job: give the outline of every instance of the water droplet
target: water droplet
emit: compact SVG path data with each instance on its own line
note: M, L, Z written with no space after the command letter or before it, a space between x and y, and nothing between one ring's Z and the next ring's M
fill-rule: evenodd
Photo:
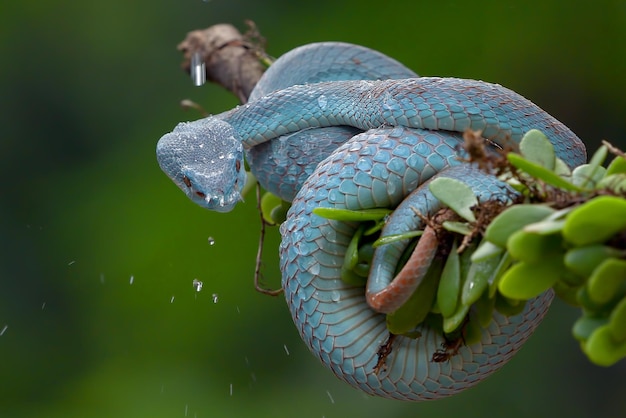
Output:
M335 402L334 399L329 391L327 390L326 392L332 404L336 403Z
M194 279L192 282L192 284L196 292L200 292L203 286L203 282L197 279Z
M320 265L319 263L315 263L309 267L308 272L314 275L318 275L320 272Z
M211 236L208 237L208 242L210 246L213 246L215 243L215 239Z
M196 52L191 56L190 72L192 80L195 86L200 86L206 83L206 75L205 64L200 53Z
M5 324L3 328L0 331L0 336L1 336L5 333L8 328L8 325Z
M173 294L170 301L170 303L173 303L175 298L175 297Z
M41 309L44 310L46 305L46 302L43 302Z
M76 263L76 261L74 260L70 260L72 261L68 262L68 266L70 266Z
M134 281L134 277L132 274L130 277L130 285L132 285Z
M327 106L327 99L325 95L320 95L318 98L318 104L321 109L321 110L325 110Z
M218 294L214 293L213 292L212 297L213 303L217 303L218 301Z
M233 394L233 385L231 382L230 387L229 391L231 397Z
M285 343L284 345L284 349L288 357L290 354L288 348Z
M331 294L331 300L334 302L339 302L341 299L341 295L339 291L332 291Z

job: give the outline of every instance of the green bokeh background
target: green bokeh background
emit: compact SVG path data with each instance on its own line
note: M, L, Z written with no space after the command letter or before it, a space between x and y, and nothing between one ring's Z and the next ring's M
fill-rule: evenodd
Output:
M156 140L180 121L197 117L177 106L181 98L192 98L214 113L233 107L237 101L215 85L196 88L179 68L181 56L174 47L191 30L227 21L243 28L243 19L253 19L268 40L268 52L276 56L296 46L320 40L341 40L373 47L401 61L421 74L454 76L498 82L525 95L572 128L593 150L602 138L626 148L626 2L622 1L336 1L303 2L236 0L99 1L91 2L34 0L26 2L7 1L0 5L0 123L2 127L0 157L0 417L509 417L626 417L624 362L608 369L588 365L568 329L577 311L557 302L532 340L505 368L478 386L450 399L416 404L370 398L341 383L312 357L300 340L282 298L271 298L254 292L252 281L259 225L252 198L229 214L211 213L191 204L158 168L154 154ZM264 272L270 285L279 285L276 249L278 233L270 232ZM191 282L197 278L205 283L201 292L195 292Z

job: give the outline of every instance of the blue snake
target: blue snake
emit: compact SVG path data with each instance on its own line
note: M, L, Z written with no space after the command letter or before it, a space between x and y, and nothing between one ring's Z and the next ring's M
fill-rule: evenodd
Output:
M415 215L415 209L425 215L433 214L443 205L428 191L428 182L439 176L456 178L471 186L480 201L506 198L512 191L503 183L458 158L464 130L480 131L493 146L505 148L532 128L542 130L554 145L557 156L571 166L582 164L586 158L583 142L563 124L517 93L495 84L454 78L420 77L393 59L364 47L341 43L317 43L295 49L282 56L268 69L251 95L249 102L228 112L180 125L160 139L156 151L160 167L193 201L211 210L228 211L240 200L245 178L243 155L264 188L293 203L281 227L280 264L285 297L297 329L313 354L342 380L367 393L388 398L415 401L440 398L469 388L502 366L526 341L547 311L552 296L549 292L527 303L523 313L508 317L496 313L478 343L462 347L445 362L432 362L433 354L446 342L441 332L422 325L420 338L395 337L383 368L379 370L379 349L389 340L384 315L367 304L363 288L349 285L340 280L343 259L357 224L324 219L311 213L317 206L357 210L382 207L395 208L381 234L386 235L424 228L422 218ZM374 255L366 292L377 293L393 284L393 275L401 255L408 244L406 240L380 247Z

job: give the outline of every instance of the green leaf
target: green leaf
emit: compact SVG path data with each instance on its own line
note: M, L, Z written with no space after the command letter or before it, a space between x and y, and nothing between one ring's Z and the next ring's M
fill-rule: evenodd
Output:
M554 147L547 137L540 131L536 129L531 129L523 137L520 143L520 151L523 157L528 161L536 164L550 171L554 171L556 158Z
M619 342L626 342L626 297L624 297L613 310L610 316L610 320L609 325L612 335L615 340Z
M565 222L564 218L560 220L545 220L537 222L527 225L523 228L523 231L540 235L550 235L560 233L564 226Z
M464 222L448 221L443 221L442 226L448 231L456 233L463 235L470 235L473 230L468 224Z
M598 183L602 180L605 175L606 170L604 167L594 166L591 164L584 164L575 168L572 173L572 183L582 188L589 189L594 189Z
M502 256L494 274L489 281L489 287L488 294L490 298L494 297L496 295L499 282L506 271L512 265L514 261L508 252L504 252Z
M262 215L265 220L270 223L276 223L272 215L274 211L281 207L283 201L277 196L269 192L263 194L261 201L261 209ZM277 212L273 214L278 215Z
M363 224L355 231L355 232L346 250L344 258L344 263L343 268L347 270L353 270L358 262L358 256L359 242L364 230Z
M553 234L545 235L529 232L525 229L517 231L510 236L507 242L507 250L512 257L517 260L532 264L541 263L547 257L558 255L564 253L562 242L562 238L560 234Z
M626 256L625 250L619 250L610 246L599 244L589 245L571 248L566 253L564 259L564 266L570 271L583 278L587 279L599 265L609 258L621 258Z
M572 331L574 338L580 341L586 341L596 329L607 324L609 320L605 317L599 317L586 315L582 315L581 317L577 319L573 326Z
M241 196L244 197L253 189L256 187L257 183L256 177L249 171L246 171L246 180L241 192Z
M626 282L626 260L622 260L613 258L608 258L602 262L599 266L594 269L587 283L587 289L590 299L597 304L605 304L617 297L622 297L622 284Z
M280 204L272 209L270 213L270 218L273 222L273 223L278 225L286 220L288 211L291 206L291 203L281 200Z
M556 158L555 162L555 166L553 170L553 172L559 176L560 177L567 179L571 178L571 170L567 164L562 160L560 158Z
M485 232L484 238L498 246L505 248L510 235L528 225L543 220L547 217L555 212L555 210L546 205L536 204L520 204L509 207L501 213L490 223Z
M577 207L568 215L562 232L565 239L576 246L583 246L591 244L602 243L618 233L626 229L626 199L614 196L603 195L594 198Z
M441 313L445 317L449 317L453 315L456 309L458 303L461 290L461 283L460 258L457 252L457 245L455 240L446 261L441 276L437 294L437 304Z
M506 250L502 247L498 246L487 240L483 240L480 245L473 253L471 257L471 262L479 262L486 258L496 255L502 254Z
M454 314L449 317L445 317L443 323L443 331L448 334L455 332L464 322L466 317L469 312L470 306L466 305L459 304Z
M471 208L477 205L478 201L472 189L466 184L456 179L444 177L438 177L429 184L429 188L434 196L460 216L470 222L475 222L476 220Z
M622 156L615 156L615 157L608 166L607 169L606 175L621 174L626 174L626 158Z
M615 174L606 175L596 184L596 189L601 190L610 190L614 193L624 195L626 195L626 173L619 173Z
M549 185L565 190L571 191L582 192L583 189L567 181L552 171L545 168L537 164L531 162L522 157L520 154L510 153L507 156L508 161L514 166L530 175L536 179L544 182Z
M495 295L492 297L490 297L488 292L483 292L480 298L475 303L472 308L475 313L478 320L481 326L486 328L490 323L493 318L493 313L495 306L496 299Z
M390 209L377 209L353 210L334 208L329 208L319 207L313 209L313 213L319 216L327 219L348 222L378 221L392 212Z
M609 367L614 364L625 357L626 357L626 342L618 342L613 338L609 324L596 328L584 345L584 350L590 360L597 365Z
M552 287L559 278L559 274L563 267L560 257L549 257L544 259L542 263L536 264L532 264L524 262L518 262L506 271L500 280L498 288L501 294L509 298L521 300L527 300L535 297Z
M474 262L470 265L466 280L464 281L461 296L461 304L470 305L476 302L486 290L490 282L497 273L497 266L499 265L502 256L500 254L496 254L489 258L486 258L479 262Z
M424 232L420 230L412 231L400 234L394 234L383 236L379 238L373 243L373 247L377 247L388 244L398 241L406 239L410 239L412 238L421 236Z

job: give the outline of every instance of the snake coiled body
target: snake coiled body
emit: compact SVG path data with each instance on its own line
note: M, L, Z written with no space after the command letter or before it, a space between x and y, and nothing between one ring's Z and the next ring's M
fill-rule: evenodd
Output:
M366 301L363 288L346 285L340 278L344 255L356 226L350 223L333 221L312 214L315 207L347 208L355 210L382 207L396 208L382 235L423 228L423 224L411 208L429 216L442 206L428 191L427 182L434 176L452 177L468 183L480 200L507 199L513 192L504 184L458 159L462 132L467 129L482 131L483 136L503 148L519 140L528 129L539 129L547 135L560 158L573 167L585 161L584 145L569 129L528 100L502 86L472 80L426 77L418 78L400 64L373 51L345 44L316 44L290 52L282 62L279 58L248 104L210 118L180 126L162 138L157 148L161 167L197 202L212 209L229 208L237 202L239 185L224 184L240 175L239 146L246 151L251 168L265 188L293 202L281 229L280 264L286 300L299 333L314 354L342 380L368 393L389 398L415 401L447 396L471 386L503 365L522 346L546 312L552 295L548 293L530 302L522 313L508 318L497 313L477 344L462 347L445 362L430 361L445 339L440 333L423 325L420 338L396 337L382 370L376 370L379 349L388 339L384 315L372 309ZM368 286L384 286L390 282L406 241L381 247L374 256ZM359 66L366 68L370 55L379 68L391 61L395 80L370 80L389 77L383 72L360 73ZM352 47L363 56L359 59L347 59ZM299 65L309 68L303 79L297 77ZM314 63L302 61L298 57L319 56ZM296 75L281 84L281 72ZM343 77L341 67L350 68Z

